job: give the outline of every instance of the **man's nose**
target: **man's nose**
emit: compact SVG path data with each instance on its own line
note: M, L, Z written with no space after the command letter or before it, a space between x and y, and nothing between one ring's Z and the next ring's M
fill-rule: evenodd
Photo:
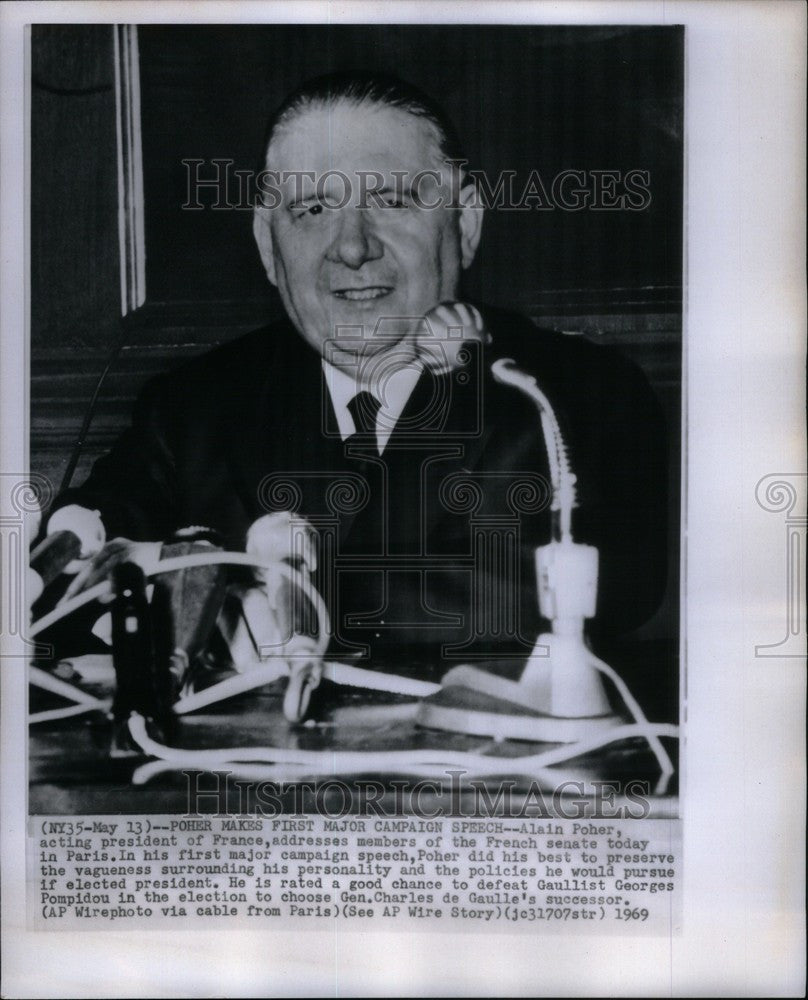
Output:
M368 261L379 259L383 253L383 245L373 230L373 225L367 210L354 207L344 207L335 214L337 220L335 224L336 232L327 252L327 258L333 262L341 263L354 270L358 269Z

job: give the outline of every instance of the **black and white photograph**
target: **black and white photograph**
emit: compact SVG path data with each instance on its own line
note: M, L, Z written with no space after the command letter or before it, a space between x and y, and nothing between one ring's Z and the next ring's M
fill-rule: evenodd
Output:
M371 788L393 815L433 799L446 815L458 807L440 790L384 786L389 776L450 780L476 815L469 780L511 778L505 810L566 816L676 814L682 260L683 36L682 27L139 26L33 25L31 39L31 469L49 491L31 560L44 585L33 607L33 629L46 654L32 659L31 812L189 812L188 796L212 785L187 774L200 752L217 763L222 812L234 810L221 775L241 773L285 784L296 774L339 782L295 804L354 812L361 800L340 779L377 776Z
M750 732L749 705L770 713L755 739L769 732L792 767L796 712L774 723L774 697L798 705L805 632L798 575L805 548L805 480L798 447L778 458L747 430L760 394L728 353L729 329L710 336L705 281L697 259L721 252L694 219L694 203L721 206L722 173L710 164L694 67L710 43L690 5L656 5L646 18L632 4L569 5L570 16L425 15L316 15L315 6L234 4L158 16L156 5L67 5L74 17L44 16L36 3L18 34L23 108L24 146L10 148L25 189L20 257L25 300L16 462L3 461L4 674L15 673L17 794L25 829L23 927L47 938L100 932L291 935L302 947L338 933L401 940L507 940L513 950L537 935L568 950L584 941L688 948L694 926L685 886L722 842L717 832L691 846L711 768L727 762L700 749L711 715ZM731 490L742 490L747 537L782 536L767 583L780 598L726 597L723 580L747 580L749 560L706 555L720 533L737 530ZM769 313L789 353L763 353L755 375L779 369L785 442L796 442L800 311ZM265 981L266 996L378 990L356 966L344 982L322 954L305 978ZM438 992L500 995L489 968L478 982L469 966ZM394 947L386 993L425 989L405 972L410 945ZM714 995L715 984L683 965L677 979L691 995ZM517 964L505 979L512 995L545 995ZM789 2L771 5L771 38L800 19ZM603 980L614 995L633 995L639 981L610 967ZM108 995L154 995L146 968ZM773 995L792 995L800 971L790 953ZM701 640L713 625L743 641L742 651ZM742 444L715 445L738 405ZM743 31L716 19L741 67ZM245 965L238 985L213 988L237 996L260 988ZM737 318L743 365L762 351ZM712 507L698 491L720 498L721 467L741 477ZM724 744L731 766L745 769L749 746ZM595 980L582 972L561 992L585 996ZM743 161L726 194L737 211ZM710 664L731 697L710 694ZM767 24L761 5L750 4L749 23ZM169 995L195 995L177 978Z

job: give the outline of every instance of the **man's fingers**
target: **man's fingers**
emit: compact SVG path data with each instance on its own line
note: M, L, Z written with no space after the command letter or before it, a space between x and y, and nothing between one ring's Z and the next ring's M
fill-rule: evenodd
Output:
M467 307L472 315L475 327L481 334L484 330L484 322L481 313L474 306L468 305Z
M468 353L462 350L464 343L471 341L478 341L482 343L490 343L491 339L485 328L483 318L477 309L463 302L444 302L434 307L426 316L428 329L417 344L419 355L432 372L439 375L447 373L468 362Z
M458 302L456 308L459 314L463 317L464 323L464 330L471 333L479 334L483 334L485 329L484 322L481 313L473 306L467 303ZM484 339L482 336L474 339Z
M435 331L439 337L447 335L449 330L462 329L466 335L483 332L484 326L482 316L476 308L466 303L458 302L451 304L441 303L430 312L429 317L438 318L446 327L447 331Z
M458 302L455 308L458 314L462 317L464 329L474 329L476 326L474 318L470 308L464 303Z
M440 319L445 326L449 328L462 326L462 321L452 307L445 304L438 304L430 314L431 316L435 316Z

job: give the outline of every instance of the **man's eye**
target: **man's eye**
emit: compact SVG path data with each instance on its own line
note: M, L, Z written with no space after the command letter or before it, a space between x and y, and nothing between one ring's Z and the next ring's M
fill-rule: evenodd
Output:
M384 198L385 206L393 208L400 209L408 207L407 202L402 198L393 195L389 195Z
M319 202L316 202L309 205L304 205L300 206L300 209L296 214L298 218L310 216L317 216L322 214L324 210L324 206Z
M319 216L324 212L325 206L320 202L315 202L311 204L299 204L293 211L293 215L295 219L302 219L311 216Z

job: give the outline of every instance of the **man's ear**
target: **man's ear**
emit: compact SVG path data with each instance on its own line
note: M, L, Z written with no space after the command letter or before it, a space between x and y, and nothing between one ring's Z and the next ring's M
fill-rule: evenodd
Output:
M253 225L253 233L258 247L262 262L270 282L277 286L273 246L271 230L271 211L263 205L259 204L254 208Z
M483 221L483 208L477 195L476 187L472 184L468 184L459 193L459 221L461 248L461 258L463 268L468 268L473 261L480 241Z

